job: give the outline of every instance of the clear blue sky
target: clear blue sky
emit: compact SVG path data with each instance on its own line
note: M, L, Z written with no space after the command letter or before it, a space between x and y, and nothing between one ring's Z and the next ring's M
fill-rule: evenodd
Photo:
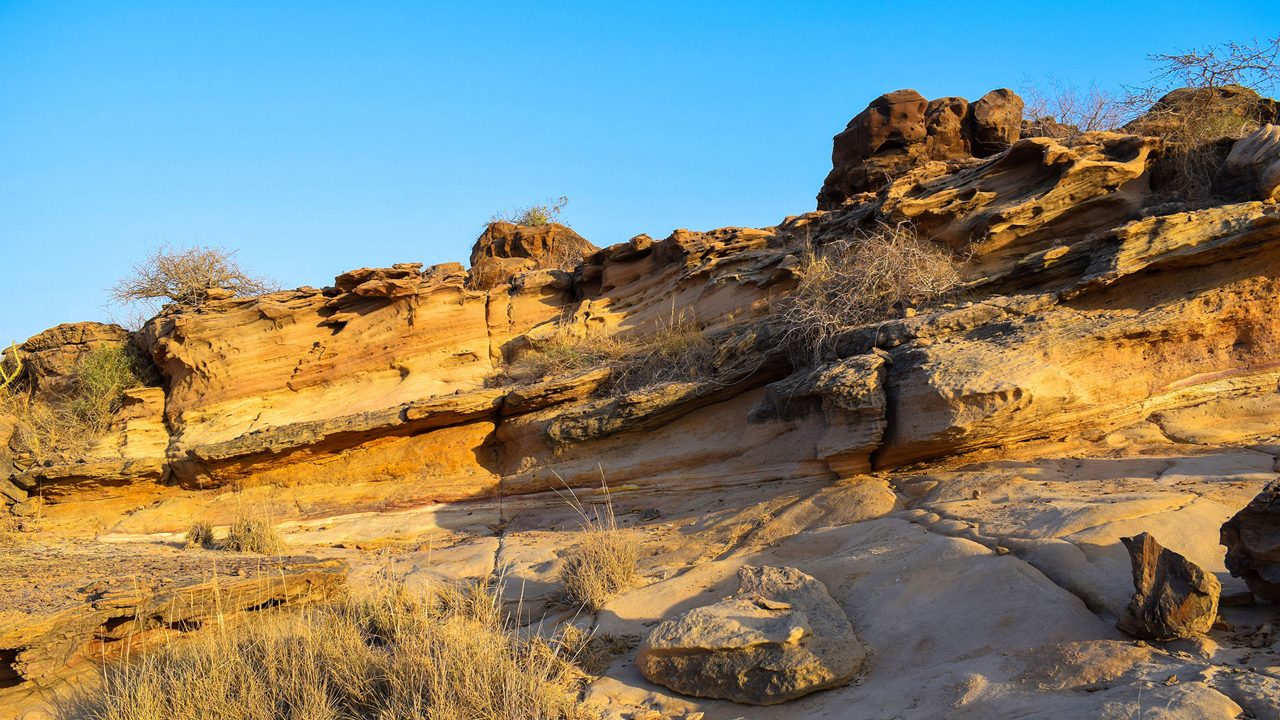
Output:
M876 94L910 86L929 96L974 96L1041 76L1110 86L1146 78L1146 53L1277 33L1280 28L1280 2L1045 3L867 2L496 3L480 2L73 2L0 0L0 341L20 340L58 322L107 318L106 289L149 249L167 241L237 247L242 263L289 286L328 284L341 270L396 262L465 260L483 222L499 209L568 194L567 221L601 247L643 232L662 238L675 228L774 224L786 215L807 211L829 166L830 138Z

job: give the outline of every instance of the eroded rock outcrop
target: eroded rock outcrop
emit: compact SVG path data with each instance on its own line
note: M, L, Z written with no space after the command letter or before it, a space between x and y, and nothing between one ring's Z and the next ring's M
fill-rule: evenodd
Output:
M1119 629L1138 638L1164 641L1190 637L1208 632L1217 619L1221 585L1217 579L1181 555L1163 547L1147 532L1136 536L1120 538L1130 554L1135 592L1124 616L1116 623Z
M845 131L834 137L831 170L818 196L819 210L834 209L856 194L877 190L919 163L930 160L957 160L974 157L985 158L1002 151L1018 139L1021 128L1023 101L1009 89L994 90L973 103L956 96L928 101L915 90L905 89L882 95L851 120Z
M503 222L493 222L488 225L473 247L470 260L472 267L469 283L472 288L485 290L507 282L517 274L540 269L571 270L598 248L567 226L554 223L532 226Z
M1269 484L1247 505L1221 526L1221 544L1226 547L1226 565L1232 576L1244 578L1255 596L1267 602L1280 602L1280 480Z
M25 341L19 348L24 367L24 377L36 398L42 401L47 401L72 394L75 390L73 372L79 361L85 354L96 348L122 345L129 341L129 333L118 325L93 322L60 324Z
M1232 148L1214 179L1213 190L1221 196L1234 199L1272 201L1280 200L1280 125L1265 124L1255 132L1237 141Z
M734 596L715 604L694 609L655 627L637 654L636 665L649 680L689 695L722 698L755 705L772 705L849 682L860 671L867 654L843 611L820 582L794 568L746 567L739 570L739 590Z

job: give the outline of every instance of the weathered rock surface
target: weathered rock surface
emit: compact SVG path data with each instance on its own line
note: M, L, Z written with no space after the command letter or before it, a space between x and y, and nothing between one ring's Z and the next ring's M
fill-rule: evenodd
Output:
M754 705L772 705L849 682L861 668L867 654L840 606L832 599L822 583L794 568L744 566L738 573L739 589L734 596L712 605L694 609L655 627L637 654L636 665L647 679L686 694L727 699Z
M923 717L1231 717L1264 706L1270 632L1264 606L1220 609L1237 631L1213 630L1173 654L1135 646L1114 628L1133 596L1133 564L1121 540L1148 531L1238 595L1248 579L1263 598L1274 593L1269 518L1260 499L1222 530L1231 552L1224 566L1218 529L1274 478L1280 447L1280 331L1274 310L1280 291L1280 210L1265 201L1172 205L1151 188L1159 141L1115 132L1015 140L1005 126L1013 99L1000 93L978 102L901 93L868 114L840 141L840 156L876 186L768 228L731 228L634 239L590 253L573 269L548 268L555 250L528 237L479 246L476 264L514 273L487 291L459 264L365 268L340 275L332 287L212 300L198 311L169 309L148 324L139 339L164 374L164 386L131 392L111 431L79 462L20 464L5 472L0 492L40 537L75 538L89 548L118 541L139 557L166 552L195 518L226 525L248 506L271 516L292 546L345 558L376 577L367 549L396 548L387 561L421 581L481 577L505 567L536 616L559 617L557 563L579 521L550 490L571 486L582 498L606 476L624 529L643 543L642 572L653 584L622 594L595 618L603 631L639 638L661 623L735 591L741 566L793 567L821 581L877 654L864 681L752 711L752 718ZM789 351L780 310L805 264L805 252L887 224L908 226L957 255L964 285L943 305L900 304L874 323L842 330L816 366ZM714 351L698 375L620 392L609 366L519 376L506 371L537 344L560 334L642 343L676 324L697 328ZM623 654L587 694L624 718L651 711L738 718L736 704L681 696L648 683ZM983 158L975 142L979 118L986 137L1012 146ZM1262 164L1241 148L1241 178ZM1240 681L1209 677L1222 667L1240 668Z
M59 325L30 338L18 347L24 366L24 376L36 397L44 401L73 393L75 389L72 375L78 361L84 354L97 347L123 344L129 340L128 332L118 325L93 322L79 322Z
M1272 202L1280 199L1280 125L1266 124L1253 133L1237 141L1226 158L1223 165L1214 179L1213 188L1215 192L1224 197L1241 200L1258 200Z
M57 548L28 543L21 556L0 565L0 713L24 703L24 695L34 687L46 688L77 665L145 651L148 647L211 624L236 622L247 613L278 606L299 606L331 598L344 589L347 569L344 562L311 558L220 557L213 563L206 553L130 555L111 548Z
M929 101L914 90L904 89L882 95L851 120L845 131L834 137L831 170L818 196L818 209L833 210L856 194L877 190L916 165L929 160L956 160L974 157L988 157L1006 149L1020 136L1023 102L1015 93L1006 89L994 90L972 104L963 98L950 97Z
M570 228L554 223L536 226L517 225L509 222L494 222L489 224L475 244L470 259L472 267L469 283L474 289L485 290L506 283L517 274L542 269L573 270L585 257L599 249Z
M1117 625L1123 632L1143 639L1164 641L1191 637L1208 632L1217 619L1221 585L1217 579L1181 555L1163 547L1147 532L1136 536L1120 538L1130 554L1135 592L1125 613Z
M1245 579L1251 591L1259 598L1268 602L1280 602L1280 481L1273 481L1221 527L1221 544L1226 547L1226 567L1233 576Z

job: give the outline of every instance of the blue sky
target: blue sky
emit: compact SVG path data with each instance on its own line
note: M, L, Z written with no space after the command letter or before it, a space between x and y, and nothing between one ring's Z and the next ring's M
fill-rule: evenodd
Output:
M464 261L484 222L497 210L568 194L565 218L601 247L643 232L662 238L674 229L769 224L809 209L829 165L830 137L879 93L910 86L929 96L967 95L1050 76L1082 85L1143 81L1150 53L1280 32L1280 2L1053 3L855 2L510 3L352 2L23 2L0 0L0 342L19 340L60 322L108 318L107 289L137 260L161 243L217 245L237 249L242 264L287 286L327 284L343 270L401 262Z

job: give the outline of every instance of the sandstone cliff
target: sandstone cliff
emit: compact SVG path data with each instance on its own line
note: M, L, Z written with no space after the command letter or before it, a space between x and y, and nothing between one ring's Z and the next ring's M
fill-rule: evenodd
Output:
M1130 709L1155 709L1153 717L1261 717L1277 708L1280 686L1250 638L1227 630L1180 649L1132 645L1113 630L1132 594L1128 555L1118 539L1145 531L1241 591L1224 567L1216 529L1274 477L1280 422L1280 211L1275 204L1279 156L1274 125L1237 142L1220 172L1226 200L1174 203L1151 186L1163 145L1158 137L1098 132L1061 139L1021 136L1021 99L997 90L974 102L901 91L878 98L838 136L818 209L768 227L675 232L661 241L642 236L599 250L565 227L490 226L472 253L472 268L407 264L343 273L329 286L210 301L197 310L168 308L130 340L117 328L83 325L49 331L26 343L35 392L56 386L80 346L135 341L163 375L162 387L132 390L109 435L75 463L11 462L0 495L24 513L39 498L43 534L134 543L171 541L197 518L225 525L245 502L272 516L293 546L353 557L354 548L397 543L413 571L432 577L478 576L503 566L538 612L550 597L557 535L571 525L552 490L597 487L603 474L649 551L648 586L622 596L597 618L600 631L627 636L681 609L702 589L727 595L744 565L795 564L829 588L870 650L863 681L755 717L836 717L851 704L865 717L911 717L1121 716ZM858 233L903 226L955 257L961 282L940 304L902 304L873 324L843 328L817 360L796 354L781 312L809 254ZM610 339L639 347L678 323L711 346L700 372L640 387L618 388L608 365L524 378L508 371L555 337ZM606 707L693 711L688 699L659 694L620 659L587 696ZM34 632L0 629L1 678L29 681ZM1232 624L1262 628L1262 611L1242 607ZM706 717L735 717L731 704L708 700Z

